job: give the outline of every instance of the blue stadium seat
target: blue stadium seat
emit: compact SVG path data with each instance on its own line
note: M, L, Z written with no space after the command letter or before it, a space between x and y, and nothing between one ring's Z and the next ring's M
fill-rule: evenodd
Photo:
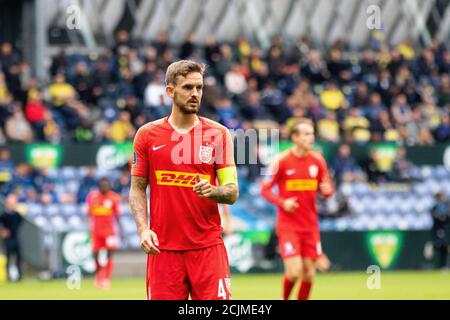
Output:
M78 215L79 213L79 209L78 205L70 203L67 203L62 205L61 204L62 214L66 216Z
M70 166L66 166L62 168L61 169L60 171L61 177L64 181L69 180L79 179L82 177L78 175L78 171L76 167Z
M44 216L37 216L36 218L35 216L34 222L36 225L45 230L47 230L51 229L51 227L49 223L48 224L48 219Z
M422 179L427 179L432 177L433 171L432 166L428 165L424 165L420 167L420 174Z
M77 167L76 170L77 170L76 175L79 179L81 179L85 177L87 172L87 167L83 166L79 166L81 167Z
M44 206L44 214L47 216L55 216L60 214L62 210L58 204L51 204Z
M65 187L68 193L76 195L77 194L79 189L80 181L79 179L74 179L70 180L67 180L65 183Z
M76 229L81 229L85 227L84 223L81 217L74 215L76 216L70 216L68 219L68 225L72 228L70 229L78 230Z
M331 231L335 229L336 227L335 223L333 219L328 219L324 218L326 219L322 219L319 224L320 226L320 230L323 231Z
M352 213L359 215L364 213L364 204L362 200L360 198L356 197L350 197L349 202L349 206Z
M130 208L128 203L124 203L123 201L120 205L120 211L123 216L130 216L131 214Z
M27 216L29 216L31 218L38 216L43 214L44 212L43 206L39 203L29 203L28 205L27 212Z
M256 197L259 197L260 195L260 185L256 183L253 183L249 186L248 191L249 195Z
M353 190L354 195L359 197L365 195L369 193L369 188L367 184L368 183L362 182L357 182L353 184L354 189Z
M87 210L87 206L86 203L83 203L78 205L78 213L82 216L87 216L88 214Z
M135 234L136 235L133 235L128 238L127 239L127 247L130 248L135 249L139 249L140 247L140 240L139 236Z
M68 229L68 226L65 220L62 216L58 215L51 218L50 221L54 229L55 230L60 231L64 231Z
M348 229L351 223L349 218L347 217L341 217L343 218L338 218L336 221L336 230L339 231L344 231Z
M351 224L353 229L358 231L359 230L366 230L369 224L370 218L370 217L364 214L356 217L355 217L351 220Z
M416 179L422 179L421 168L422 167L417 166L413 166L410 171L411 176Z

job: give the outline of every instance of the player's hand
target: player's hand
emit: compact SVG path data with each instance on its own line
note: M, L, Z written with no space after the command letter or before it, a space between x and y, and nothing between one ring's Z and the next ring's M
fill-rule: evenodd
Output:
M160 244L159 243L156 233L149 229L147 229L142 232L140 236L141 244L141 248L145 253L150 254L156 254L160 253L160 250L156 247Z
M331 183L332 182L327 181L322 183L319 186L320 191L322 195L327 196L331 195L333 191L333 189Z
M331 266L331 263L329 259L326 254L323 253L320 257L316 260L315 265L318 270L322 272L325 272L329 270Z
M290 213L294 212L299 206L298 202L297 201L297 197L290 197L292 198L285 199L282 205L283 210Z
M0 236L1 234L1 238L5 239L9 237L11 234L10 230L5 228L3 228L2 230L1 228Z
M233 231L231 224L232 223L225 223L223 227L223 233L225 236L229 236L232 235Z
M202 179L200 177L198 173L195 177L195 181L196 183L194 187L193 186L193 191L200 197L205 198L209 198L213 193L213 187L208 180Z

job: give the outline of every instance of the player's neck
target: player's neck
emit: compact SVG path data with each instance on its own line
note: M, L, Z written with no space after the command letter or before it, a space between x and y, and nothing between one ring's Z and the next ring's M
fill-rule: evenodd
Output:
M172 107L172 112L168 119L169 124L177 131L183 132L187 132L189 131L200 122L199 117L195 114L185 114L179 111L174 107L173 109Z
M296 145L294 145L291 150L294 155L298 157L304 157L308 155L310 151L310 150L305 149L300 147Z

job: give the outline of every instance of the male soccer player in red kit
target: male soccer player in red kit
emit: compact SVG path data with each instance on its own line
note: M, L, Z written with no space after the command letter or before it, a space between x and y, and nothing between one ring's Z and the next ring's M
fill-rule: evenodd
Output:
M95 287L102 289L109 289L113 265L112 256L113 252L117 249L119 241L116 226L116 220L120 215L120 196L111 190L110 181L106 178L99 179L99 190L90 192L87 197L87 207L91 225L92 248L96 265ZM101 266L99 259L99 251L106 248L108 261L105 266Z
M182 60L169 65L166 74L166 92L172 100L172 110L169 116L149 123L141 127L135 135L131 185L129 201L141 241L141 248L148 254L147 267L147 299L159 299L182 300L190 298L202 300L223 299L231 299L230 272L227 254L221 235L222 231L218 207L218 203L231 204L235 202L238 196L237 176L233 152L233 145L230 133L225 127L211 120L197 116L202 96L204 65L188 60ZM148 223L146 189L150 184L150 223Z
M276 229L279 240L279 247L285 269L285 276L283 282L283 298L287 300L297 280L301 278L301 285L298 294L298 300L305 300L309 297L315 272L315 261L322 255L316 202L317 190L326 198L333 193L333 187L328 175L326 163L322 156L312 151L314 140L314 129L312 121L302 117L293 126L290 133L294 146L280 155L271 166L271 178L264 181L261 191L262 196L278 207ZM272 187L278 186L279 194L272 193Z

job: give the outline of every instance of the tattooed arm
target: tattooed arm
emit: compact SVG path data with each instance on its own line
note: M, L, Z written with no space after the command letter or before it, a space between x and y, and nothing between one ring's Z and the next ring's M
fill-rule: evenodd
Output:
M215 201L219 203L228 204L233 204L237 200L239 192L236 184L232 183L221 186L215 186L210 184L208 180L201 180L198 174L196 177L196 184L193 189L200 197L208 198Z
M157 246L159 245L157 236L154 232L149 229L148 224L148 216L147 205L146 190L148 183L147 178L136 176L131 176L131 186L129 196L129 200L131 211L137 226L138 233L140 237L142 250L148 254L155 254L159 253Z
M238 189L237 185L233 184L226 184L228 185L220 186L212 186L212 192L209 198L219 203L228 204L232 204L237 200L238 196Z

